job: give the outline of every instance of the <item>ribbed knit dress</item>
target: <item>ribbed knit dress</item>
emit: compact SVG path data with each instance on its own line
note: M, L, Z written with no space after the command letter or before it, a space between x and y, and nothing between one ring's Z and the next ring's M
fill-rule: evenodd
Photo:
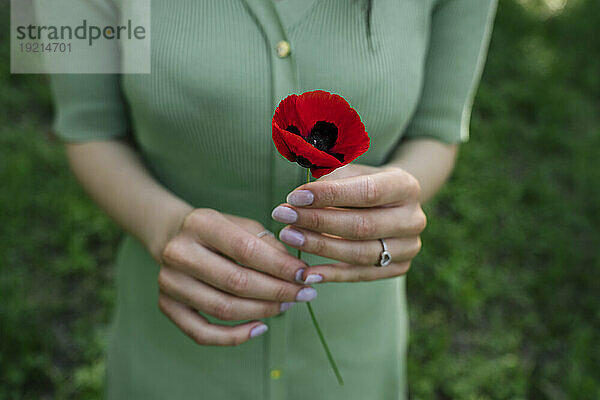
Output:
M192 205L255 219L276 233L282 226L269 217L273 208L284 201L288 192L303 183L305 169L287 161L276 151L271 138L271 119L277 103L288 94L321 89L342 95L359 113L371 138L371 148L355 162L375 166L383 165L400 141L410 138L430 138L451 144L467 140L472 100L482 72L496 6L496 0L373 0L370 45L363 0L155 0L151 9L151 74L50 75L56 106L55 132L65 141L99 141L131 135L150 173L169 190ZM105 398L110 400L175 400L188 399L283 400L318 399L379 400L406 399L407 391L405 362L408 324L404 277L368 282L313 284L319 296L311 302L346 384L338 386L304 304L299 303L278 316L264 319L269 331L236 347L198 346L159 311L157 278L159 266L137 240L125 234L115 260L117 299L108 342ZM304 253L308 264L336 261ZM277 52L277 43L285 40L291 45L289 54ZM89 1L91 14L110 0ZM205 315L212 323L234 324L216 319ZM117 1L115 11L127 0Z

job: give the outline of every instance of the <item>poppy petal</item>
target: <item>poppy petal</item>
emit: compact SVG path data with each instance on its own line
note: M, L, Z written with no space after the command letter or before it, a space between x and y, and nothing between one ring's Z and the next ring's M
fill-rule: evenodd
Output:
M338 138L337 143L344 143L352 145L365 134L365 129L358 114L343 97L335 94L320 90L314 90L316 91L306 92L297 97L296 102L296 109L305 126L309 130L319 121L323 121L334 123L338 129ZM340 152L332 148L331 151L336 152Z
M299 115L296 105L298 96L299 95L293 94L288 96L280 102L274 113L272 121L281 129L286 130L289 126L293 126L297 128L302 136L306 136L306 130L303 122Z
M287 145L281 132L283 130L277 126L275 122L272 122L272 138L275 145L280 154L291 162L295 162L296 160L295 156L290 149L288 145Z
M320 167L337 168L343 165L337 158L327 153L317 149L308 143L301 137L293 133L283 130L279 130L279 133L291 153L297 157L303 157L308 160L312 164Z
M353 143L342 143L338 144L332 148L329 152L332 153L339 153L343 154L348 158L344 160L350 162L367 151L370 145L370 141L369 137L365 134L360 140L357 140Z

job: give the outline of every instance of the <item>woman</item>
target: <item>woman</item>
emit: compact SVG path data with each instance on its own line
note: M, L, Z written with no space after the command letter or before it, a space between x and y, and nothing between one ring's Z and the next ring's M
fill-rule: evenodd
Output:
M85 189L126 232L116 259L117 306L111 330L107 361L106 397L110 399L397 399L406 397L405 358L407 331L405 275L420 246L419 235L426 223L420 205L435 194L450 175L459 143L467 139L471 103L482 70L495 8L495 0L377 0L367 3L338 0L185 0L152 3L152 73L148 75L52 75L57 112L55 131L65 141L70 166ZM305 170L283 159L272 146L270 122L275 106L286 94L322 89L341 94L359 113L371 137L371 149L352 164L299 188ZM311 301L346 385L338 386L302 302ZM392 257L392 264L377 269L382 250L380 238L384 238ZM304 251L304 262L295 259L293 249ZM260 232L279 231L278 239Z

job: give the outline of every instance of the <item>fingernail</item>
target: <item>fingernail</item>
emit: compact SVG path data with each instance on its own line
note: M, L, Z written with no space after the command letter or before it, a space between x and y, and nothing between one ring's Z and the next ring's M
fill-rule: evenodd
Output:
M272 218L280 222L285 223L292 223L296 222L297 218L297 213L292 209L288 207L282 206L278 206L273 210L272 214Z
M322 281L323 279L323 277L321 275L317 274L309 274L306 279L303 283L308 284L317 283Z
M295 302L282 302L280 306L280 312L286 311L287 310L296 304Z
M302 246L305 240L304 235L300 232L291 228L287 227L280 231L279 238L284 242L290 245L295 246Z
M300 283L302 283L302 275L305 270L306 269L302 268L298 270L295 275L295 280Z
M312 192L308 190L295 190L288 194L286 201L290 204L296 206L304 206L312 204L314 200L314 196Z
M264 324L261 324L251 329L250 333L250 337L252 338L260 335L264 333L268 330L268 326Z
M296 298L297 301L310 301L317 297L317 292L314 288L308 287L300 290L297 295Z

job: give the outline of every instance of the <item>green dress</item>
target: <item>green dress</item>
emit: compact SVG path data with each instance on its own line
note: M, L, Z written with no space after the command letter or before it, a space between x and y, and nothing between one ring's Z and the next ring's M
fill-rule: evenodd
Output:
M278 102L288 94L321 89L341 94L360 114L371 138L371 148L355 162L376 166L384 164L402 138L429 137L451 144L467 140L471 103L482 71L496 5L496 0L373 0L370 48L362 0L174 0L152 2L151 49L151 75L50 75L56 106L55 132L65 141L104 140L132 135L146 165L159 182L192 205L256 219L275 232L284 226L271 220L270 213L304 178L304 169L281 158L271 140L271 117ZM346 384L338 386L305 307L301 302L279 316L264 319L269 332L236 347L198 346L159 312L157 278L159 267L137 240L125 234L116 257L117 299L107 354L106 399L120 399L313 399L378 400L404 399L407 395L406 375L407 314L404 277L371 282L314 284L319 294L312 304ZM305 260L312 264L332 261L305 253ZM277 44L284 39L291 45L289 54L277 51Z

